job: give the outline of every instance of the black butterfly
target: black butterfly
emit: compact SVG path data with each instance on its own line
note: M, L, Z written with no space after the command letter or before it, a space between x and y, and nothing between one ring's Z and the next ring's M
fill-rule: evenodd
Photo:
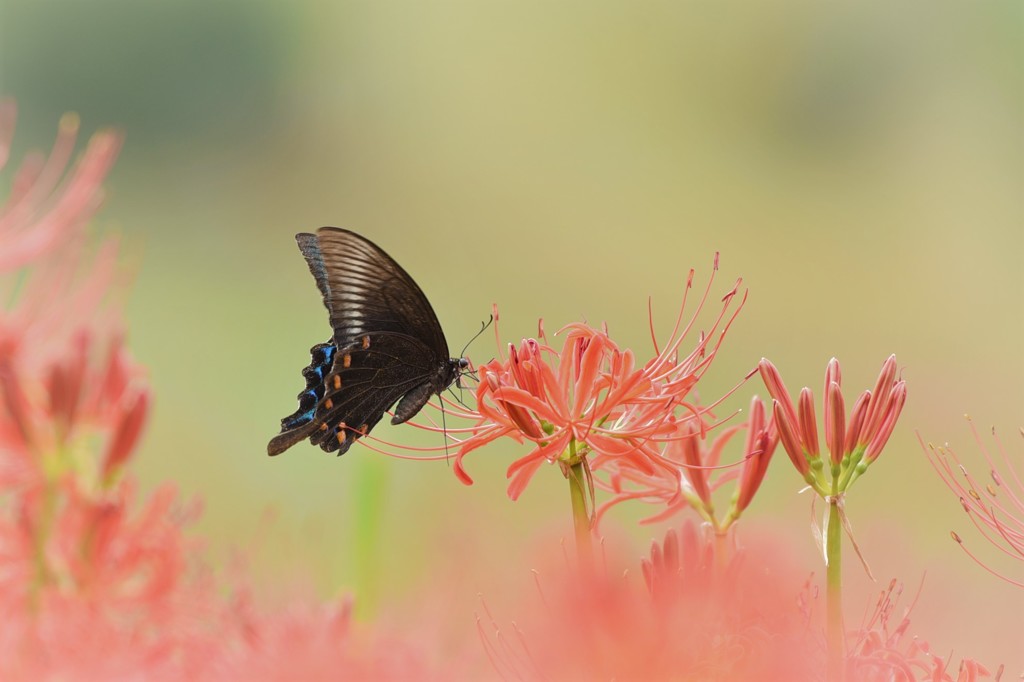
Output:
M312 363L303 370L307 388L298 395L299 409L281 421L281 432L268 443L268 455L276 456L306 437L326 451L344 454L356 439L367 434L397 400L392 423L397 425L410 419L427 403L432 394L439 394L454 382L470 363L464 358L450 358L444 334L428 300L410 276L378 246L355 233L335 227L321 227L316 234L300 233L295 238L323 297L333 330L333 339L311 347Z

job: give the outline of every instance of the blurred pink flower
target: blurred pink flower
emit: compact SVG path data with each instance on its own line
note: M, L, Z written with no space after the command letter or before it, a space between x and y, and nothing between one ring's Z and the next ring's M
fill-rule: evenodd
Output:
M165 486L140 505L135 484L127 480L99 499L84 495L70 479L57 490L22 496L14 515L0 519L0 602L6 617L0 625L0 644L7 653L0 656L0 677L7 679L120 679L142 675L151 679L204 666L222 633L218 627L219 596L205 566L198 559L198 543L184 534L184 527L197 516L197 506L182 507L172 486Z
M119 152L122 137L112 130L93 134L84 152L66 176L79 130L78 116L68 114L61 120L57 139L48 158L34 152L25 158L14 178L11 190L0 210L0 299L7 305L0 315L0 355L13 356L28 348L20 363L28 369L59 355L84 326L115 327L118 313L103 306L106 301L115 296L117 240L108 239L96 250L87 249L84 230L103 200L102 184ZM0 168L7 164L16 108L9 99L0 101ZM20 277L14 276L19 269L27 269Z
M221 640L225 655L201 678L213 680L282 681L300 680L312 682L320 680L441 680L449 678L428 666L425 655L409 644L406 639L385 635L353 620L351 599L346 598L322 604L310 599L295 600L284 606L262 612L253 607L249 598L243 595L234 608L234 631L227 635L242 635L232 642L228 636Z
M32 263L80 234L101 203L103 195L101 185L117 156L121 143L121 136L113 131L100 132L93 136L83 154L66 178L65 173L73 153L79 129L79 120L76 114L67 114L60 121L57 138L49 155L45 157L39 153L30 154L22 163L17 172L5 204L0 209L0 242L4 247L0 252L0 273L9 272ZM12 100L0 100L0 170L7 166L17 109Z
M129 470L148 417L151 395L142 367L134 362L124 344L118 306L106 305L119 295L115 242L107 239L91 257L82 232L101 199L101 183L115 156L121 137L111 132L96 134L69 178L60 182L74 147L78 121L65 116L50 159L27 158L0 216L0 291L11 308L0 310L0 606L0 680L215 679L425 679L423 666L397 641L352 623L349 608L309 601L306 606L259 611L248 604L243 586L218 584L197 539L187 529L199 515L199 503L182 504L175 486L163 485L147 496L141 496ZM14 112L11 102L0 103L0 166L7 160Z
M464 466L464 457L483 446L505 436L532 445L532 449L508 468L510 498L517 499L542 464L557 462L565 469L581 461L593 472L637 471L650 477L660 471L664 476L677 477L675 465L665 458L660 446L680 437L680 426L693 422L699 425L694 432L706 429L701 416L708 408L699 407L687 398L714 358L728 328L744 302L729 315L740 281L723 298L721 311L708 333L701 333L696 345L683 359L679 358L680 348L707 300L714 276L689 321L683 326L686 297L667 345L645 364L638 367L633 351L621 349L604 331L579 322L563 328L564 341L560 352L546 343L541 326L540 341L526 338L518 347L510 344L507 359L496 359L480 367L475 411L454 406L455 413L474 422L470 428L452 429L459 445L453 469L463 483L473 483ZM687 279L687 293L693 286L693 270Z
M679 531L669 531L663 543L656 543L642 565L642 581L632 571L616 576L609 571L589 577L570 570L556 577L540 574L533 599L519 599L523 605L535 603L534 611L519 614L510 628L503 627L487 609L478 620L478 630L493 664L504 679L542 680L660 680L675 679L724 680L818 680L823 667L824 655L811 617L812 605L807 601L806 578L788 562L779 537L740 550L723 564L709 540L688 523Z
M950 446L926 445L918 434L918 439L930 462L944 482L958 497L961 506L984 539L1014 560L1024 562L1024 485L1005 447L993 427L992 432L1004 469L1009 475L1008 480L1000 473L998 464L978 433L973 421L967 418L976 443L985 461L991 481L983 483L975 478ZM1003 574L970 551L959 534L954 531L950 535L972 559L995 576L1018 587L1024 587L1024 576L1015 578Z
M949 660L933 653L926 641L907 635L911 622L909 617L914 605L905 608L898 621L894 617L904 587L893 579L887 589L882 591L872 613L857 631L852 634L852 642L846 659L848 678L860 682L911 682L915 680L927 680L931 682L970 682L991 677L991 673L982 665L971 659L961 660L954 678L951 672Z
M112 483L131 455L140 436L149 410L150 392L144 381L142 368L134 363L119 336L111 337L103 353L92 348L90 332L82 331L61 358L42 364L36 371L46 378L24 372L23 353L16 356L0 351L0 431L0 486L37 486L71 468L90 478L95 486L106 487ZM97 433L104 437L105 444L100 458L71 457L79 439L94 439Z
M3 300L13 308L0 310L0 495L0 600L5 616L0 625L0 677L7 679L150 677L172 669L178 673L207 659L214 632L209 619L217 604L210 582L193 556L195 543L183 529L198 514L195 505L182 506L173 487L167 485L140 502L134 482L122 472L133 456L148 414L149 390L124 346L116 307L100 313L103 304L114 296L116 243L108 242L89 259L82 232L102 198L100 185L116 155L120 137L112 132L95 135L72 174L62 182L78 131L77 117L65 117L50 159L31 156L24 162L0 216L0 286L9 293ZM0 103L0 161L7 161L14 105Z

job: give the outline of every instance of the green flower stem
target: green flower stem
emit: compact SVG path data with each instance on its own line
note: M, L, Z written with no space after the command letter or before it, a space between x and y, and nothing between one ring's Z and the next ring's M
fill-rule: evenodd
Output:
M826 538L827 576L827 628L828 650L828 679L833 682L843 679L844 636L843 611L842 613L841 537L842 527L840 515L840 508L836 502L836 496L831 496L830 501L829 515Z
M42 455L42 468L44 476L41 505L32 530L33 558L33 578L30 589L30 599L33 609L37 607L43 591L52 581L53 577L47 557L47 547L59 505L57 485L66 463L67 455L60 449L51 455Z
M37 524L33 531L33 578L30 591L30 599L33 609L37 607L43 590L51 581L52 577L46 556L47 546L57 507L57 500L52 486L48 482L43 492L42 508L37 518Z
M588 481L585 469L584 459L580 459L570 466L568 476L578 558L581 568L589 568L592 560L592 553L590 519L588 507Z
M356 613L362 618L375 612L380 594L379 566L383 545L382 521L391 477L388 463L377 457L368 457L361 461L356 476L352 494L354 547L353 555L355 578L359 597L356 601Z
M842 475L839 482L838 490L843 491L847 490L861 473L866 469L866 464L862 465L863 456L866 448L859 448L850 456L849 461L845 463Z

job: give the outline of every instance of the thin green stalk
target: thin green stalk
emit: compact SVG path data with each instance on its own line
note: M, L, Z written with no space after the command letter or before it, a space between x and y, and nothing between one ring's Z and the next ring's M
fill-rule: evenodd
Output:
M364 617L375 611L380 594L379 565L383 543L382 522L390 479L390 470L383 458L368 457L360 462L360 466L355 475L356 482L352 493L353 507L352 518L354 541L353 561L359 598L356 602L356 609L359 616Z
M829 514L826 537L827 575L827 628L828 650L828 679L833 682L843 680L844 632L842 605L842 585L841 538L842 527L839 506L834 495L830 500Z
M592 560L592 549L590 523L590 516L588 508L588 481L585 469L585 463L582 458L575 463L571 465L568 476L578 558L581 568L589 568Z

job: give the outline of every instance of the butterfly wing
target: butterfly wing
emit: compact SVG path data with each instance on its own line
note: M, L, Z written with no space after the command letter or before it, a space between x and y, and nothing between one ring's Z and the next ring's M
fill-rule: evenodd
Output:
M282 432L268 444L268 454L276 455L307 437L322 449L343 454L357 438L368 433L390 407L401 399L393 423L403 422L419 410L432 393L450 384L455 372L441 327L426 297L409 275L374 243L345 229L325 227L314 234L300 234L295 236L329 311L334 341L312 348L313 363L303 371L308 386L299 396L299 410L282 421Z
M438 319L425 295L412 278L380 248L365 238L347 230L333 227L322 227L316 235L300 234L296 238L321 291L328 311L336 345L340 349L356 342L368 332L388 332L404 335L422 343L439 359L448 359L448 347Z
M406 395L421 393L424 403L433 390L437 366L434 358L425 352L425 346L411 337L386 332L365 336L372 340L366 346L361 342L355 346L340 350L331 373L325 377L325 395L317 406L314 421L319 424L310 437L311 442L328 452L337 451L339 455L347 451L355 439L367 434L381 419L385 411Z

